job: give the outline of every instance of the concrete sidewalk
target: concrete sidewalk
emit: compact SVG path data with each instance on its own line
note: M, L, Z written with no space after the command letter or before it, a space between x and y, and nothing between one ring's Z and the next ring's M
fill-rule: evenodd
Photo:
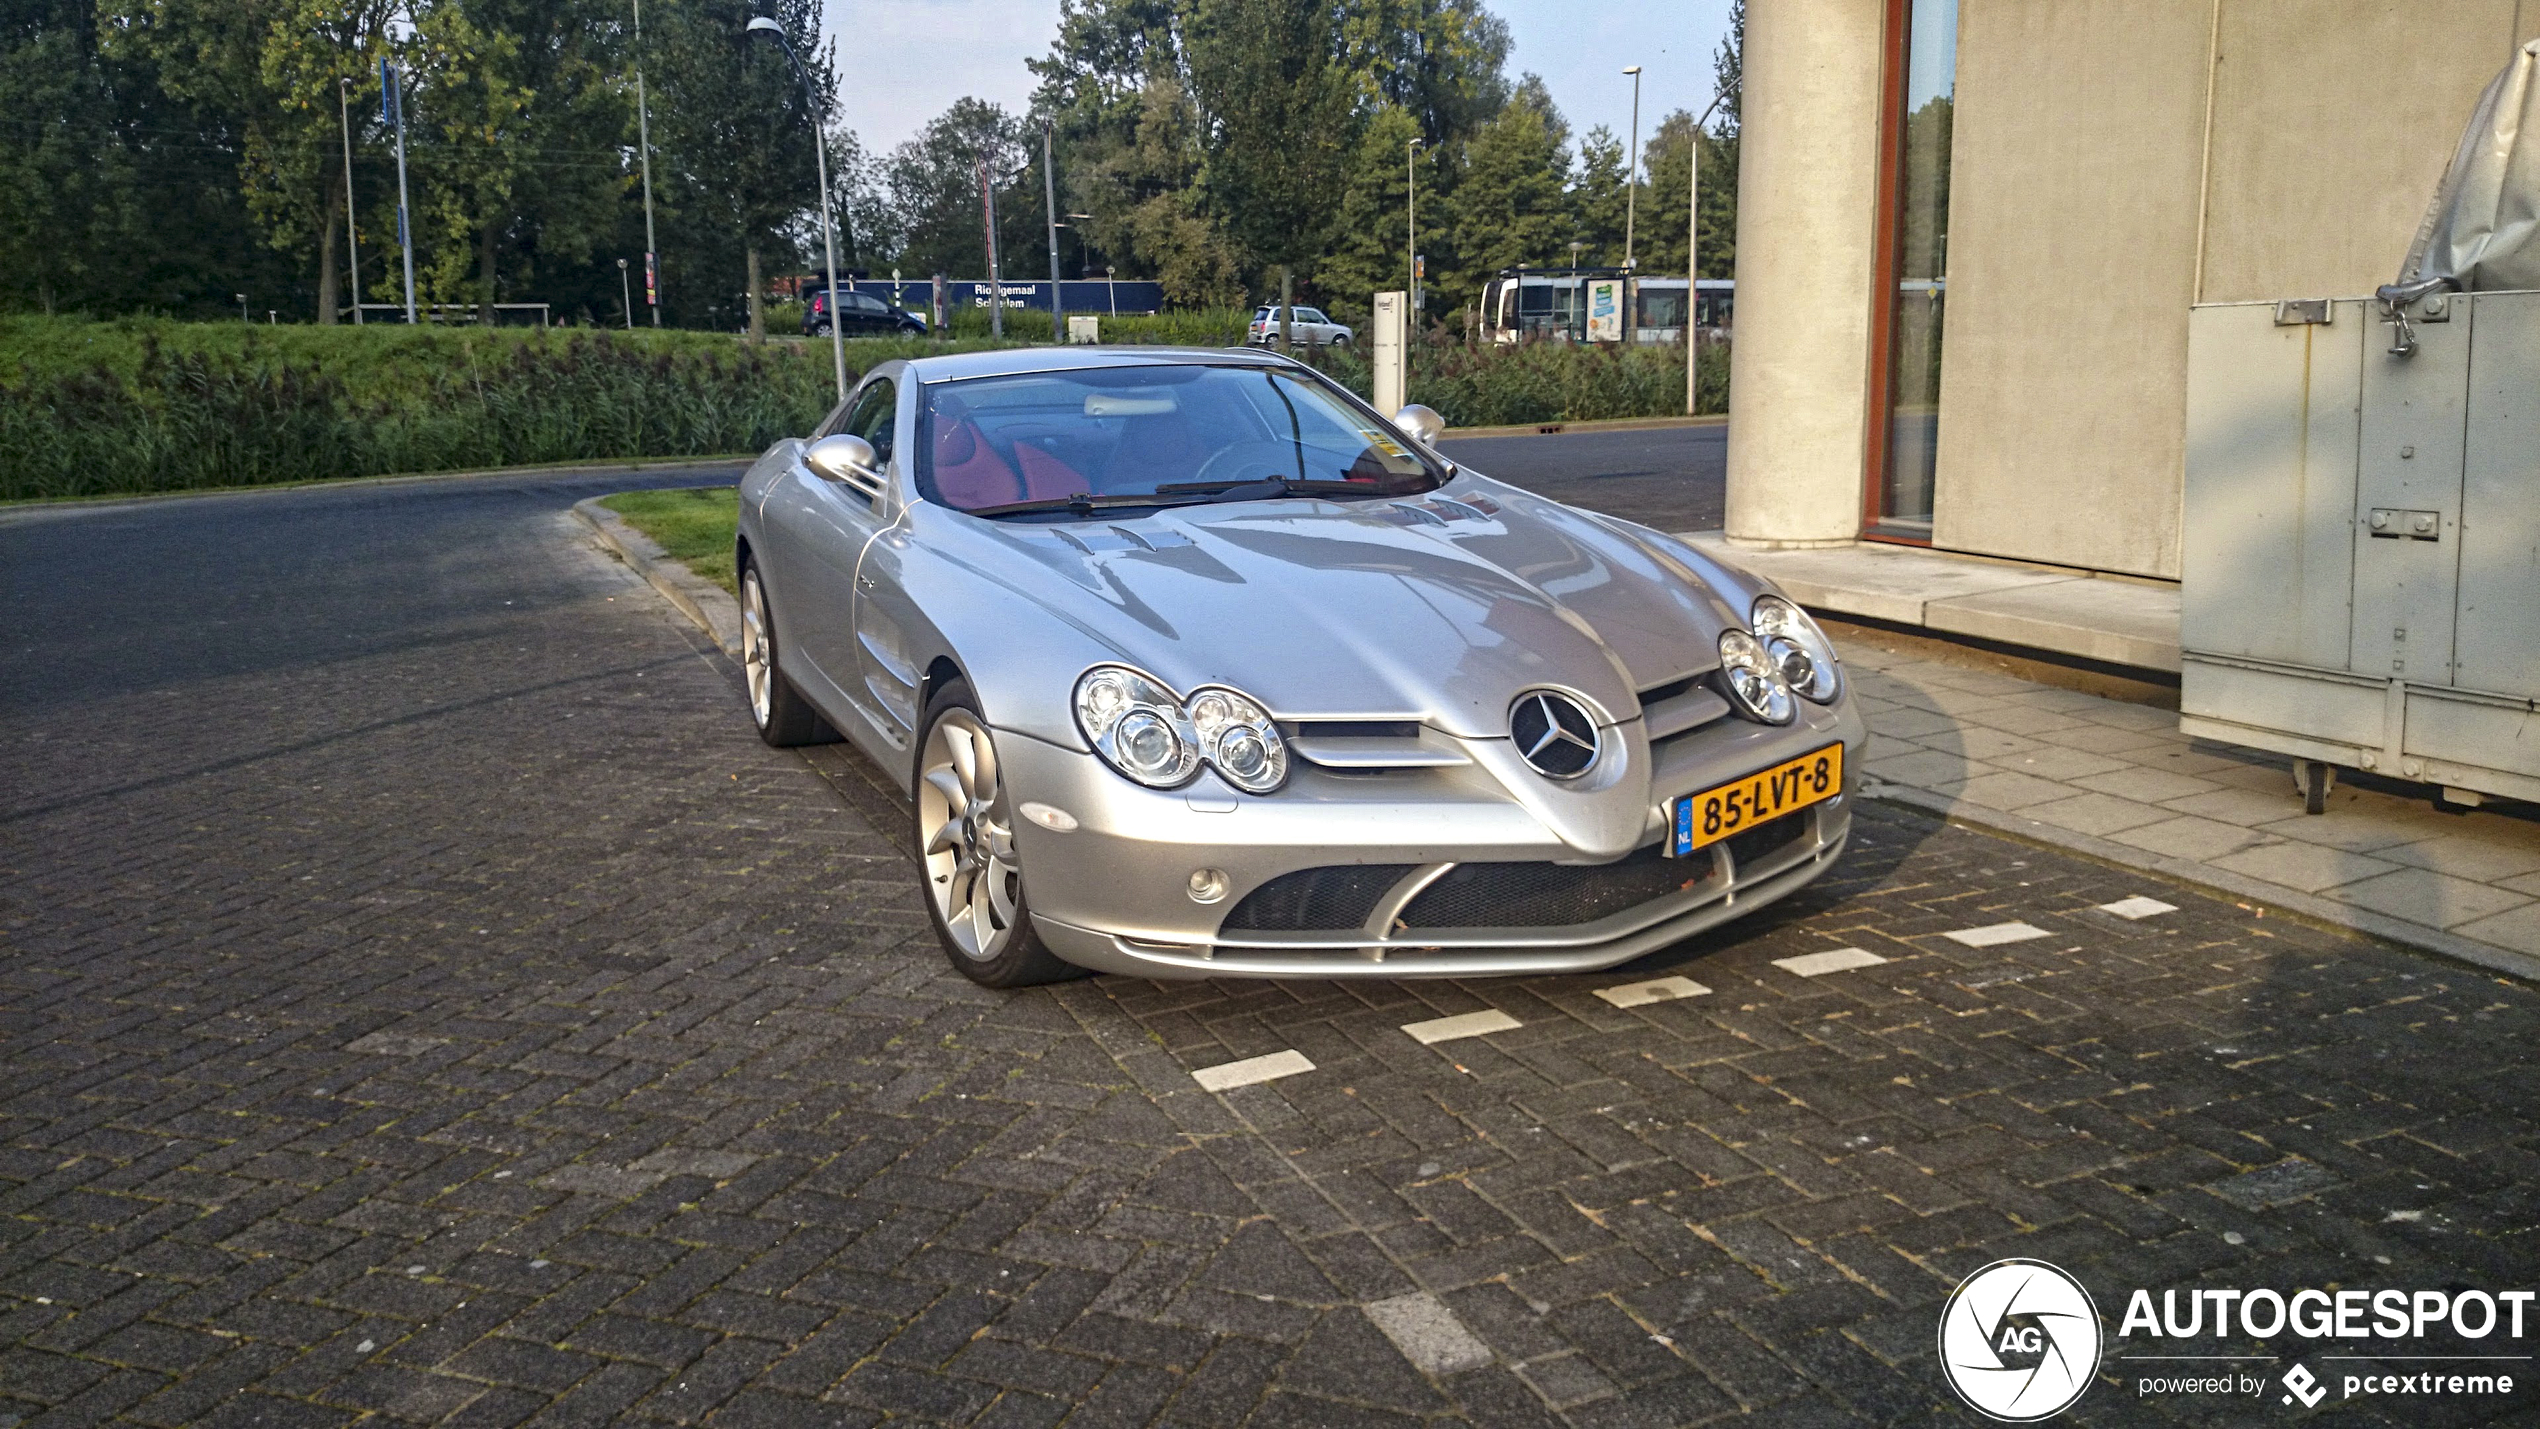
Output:
M2435 812L2429 799L2339 784L2322 816L2305 816L2284 759L2190 738L2178 733L2176 712L2062 689L1938 659L1917 640L1851 627L1836 638L1873 734L1864 766L1866 793L1943 813L1964 822L2222 890L2302 916L2385 937L2528 979L2540 979L2540 820L2490 807L2458 814Z
M1769 577L1811 610L1856 616L2171 674L2180 671L2179 590L2174 584L1869 542L1822 549L1759 551L1730 546L1718 530L1684 534L1694 545Z

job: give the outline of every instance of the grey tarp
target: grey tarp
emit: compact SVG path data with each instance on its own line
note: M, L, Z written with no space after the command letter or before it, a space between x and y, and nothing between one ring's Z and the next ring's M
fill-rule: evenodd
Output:
M2540 289L2540 39L2525 45L2482 94L2403 265L2397 287L2448 286L2464 290Z

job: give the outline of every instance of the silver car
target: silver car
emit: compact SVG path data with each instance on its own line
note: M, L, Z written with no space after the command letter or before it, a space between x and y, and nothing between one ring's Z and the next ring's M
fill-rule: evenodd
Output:
M743 479L737 551L750 708L762 736L780 747L846 736L905 785L932 922L955 968L986 986L1023 986L1087 969L1155 977L1431 977L1594 970L1628 961L1771 902L1817 878L1843 850L1863 726L1825 635L1767 583L1657 532L1539 498L1438 456L1436 414L1412 406L1391 422L1309 368L1269 353L1031 349L927 358L879 365L810 438L777 442Z

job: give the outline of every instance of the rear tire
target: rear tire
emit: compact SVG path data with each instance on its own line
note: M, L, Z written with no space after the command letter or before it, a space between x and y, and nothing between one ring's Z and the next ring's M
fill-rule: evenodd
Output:
M930 921L952 967L977 984L1000 990L1086 977L1086 972L1058 958L1042 944L1032 923L1015 838L1015 810L996 755L994 737L965 681L947 682L928 700L916 760L911 829Z
M779 669L777 638L763 583L754 559L744 558L741 570L742 662L751 714L761 739L772 747L785 748L835 742L841 737L791 683Z

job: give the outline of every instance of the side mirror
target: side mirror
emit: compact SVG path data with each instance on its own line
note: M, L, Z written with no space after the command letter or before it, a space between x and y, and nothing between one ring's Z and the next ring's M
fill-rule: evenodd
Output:
M1407 433L1424 444L1435 445L1447 427L1442 415L1425 405L1411 404L1403 407L1395 415L1394 422Z
M879 485L883 479L878 455L867 439L849 434L836 434L811 443L802 456L805 465L816 474L828 480L850 484Z

